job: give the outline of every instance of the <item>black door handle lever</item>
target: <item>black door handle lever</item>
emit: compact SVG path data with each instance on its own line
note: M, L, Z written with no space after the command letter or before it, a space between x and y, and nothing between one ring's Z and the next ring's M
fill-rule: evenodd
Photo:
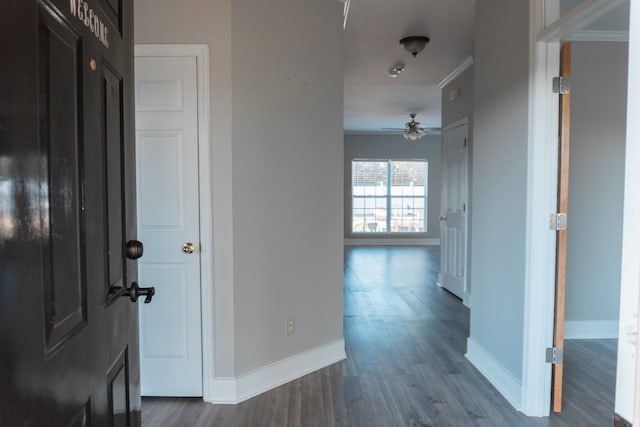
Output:
M132 302L137 302L140 296L145 296L144 304L147 304L151 302L153 297L155 294L155 287L148 287L140 288L137 282L133 282L128 290L122 293L122 296L129 296Z

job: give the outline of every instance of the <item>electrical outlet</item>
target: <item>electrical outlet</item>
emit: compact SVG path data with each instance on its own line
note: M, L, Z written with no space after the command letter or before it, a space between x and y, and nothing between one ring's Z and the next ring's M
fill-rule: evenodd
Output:
M287 318L286 323L286 327L285 332L287 336L290 336L295 334L295 316L290 314Z

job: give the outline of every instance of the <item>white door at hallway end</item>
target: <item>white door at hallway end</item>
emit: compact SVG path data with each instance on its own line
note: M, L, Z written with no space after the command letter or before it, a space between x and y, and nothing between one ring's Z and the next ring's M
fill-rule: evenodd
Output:
M439 284L463 300L465 304L469 304L468 299L469 295L466 278L467 270L467 239L468 175L468 124L466 119L447 127L443 130L442 149L442 181L441 204L441 268Z
M139 264L140 283L157 288L153 304L140 306L140 355L142 396L203 396L202 351L199 202L198 161L198 98L196 57L135 56L137 196L138 200L137 217L140 240L144 243L144 256Z

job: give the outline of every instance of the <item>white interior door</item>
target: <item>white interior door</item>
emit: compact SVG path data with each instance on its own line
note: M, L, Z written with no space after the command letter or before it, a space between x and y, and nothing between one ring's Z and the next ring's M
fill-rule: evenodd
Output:
M442 171L441 214L440 218L441 228L441 276L440 285L462 299L468 304L468 293L466 281L467 249L467 174L468 156L467 149L468 127L466 120L444 129L443 134L442 157Z
M198 131L197 70L195 57L135 57L136 91L136 158L137 166L138 226L140 240L144 242L144 256L139 264L140 282L157 289L153 304L140 306L140 342L141 388L142 396L202 396L202 360L200 263L198 177Z

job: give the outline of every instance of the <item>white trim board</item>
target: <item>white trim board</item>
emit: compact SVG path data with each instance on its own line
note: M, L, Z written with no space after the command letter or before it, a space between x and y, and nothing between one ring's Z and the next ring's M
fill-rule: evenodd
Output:
M437 85L439 89L442 89L448 84L463 73L467 69L471 67L474 63L473 56L469 56L466 60L448 75Z
M598 321L565 321L564 327L565 329L565 339L617 339L619 322L615 320L608 321L604 320Z
M640 170L637 166L640 161L640 122L636 118L640 116L640 83L637 78L640 73L640 3L633 0L630 4L630 27L627 104L627 118L625 153L625 172L622 251L618 349L617 356L616 396L614 411L626 420L633 420L633 426L640 427L640 345L638 345L638 334L640 327L640 224L638 220L640 213Z
M552 346L555 296L555 257L556 235L548 226L549 212L555 212L557 203L557 161L558 97L552 93L548 84L559 68L559 42L536 42L536 36L544 25L545 0L530 1L530 37L529 130L527 176L527 208L524 321L523 334L522 396L521 408L523 413L529 416L548 416L550 408L551 384L551 365L546 363L543 355L546 348Z
M549 19L556 18L557 20L539 31L537 35L537 40L544 42L555 42L565 40L573 34L581 30L586 26L613 8L620 4L625 0L584 0L581 4L561 17L556 16L554 17L548 16Z
M507 370L483 347L471 338L467 338L467 351L465 356L478 370L505 398L515 409L520 410L521 406L521 401L522 387L520 381Z
M212 392L207 401L216 404L237 404L255 396L340 361L346 359L345 346L344 340L339 340L290 357L261 368L237 378L217 379L212 380L209 387Z
M209 149L210 143L210 99L209 84L210 80L209 67L209 47L205 44L136 44L134 48L134 56L139 57L196 57L197 74L198 114L199 197L199 208L201 256L200 263L201 297L201 327L203 390L203 400L208 400L211 392L209 378L214 378L213 358L213 313L212 244L211 170Z
M583 30L575 33L568 37L567 41L582 42L598 41L607 42L629 42L629 35L628 31L591 31Z
M367 238L363 237L361 238L344 238L344 245L347 246L422 246L440 246L440 238Z

